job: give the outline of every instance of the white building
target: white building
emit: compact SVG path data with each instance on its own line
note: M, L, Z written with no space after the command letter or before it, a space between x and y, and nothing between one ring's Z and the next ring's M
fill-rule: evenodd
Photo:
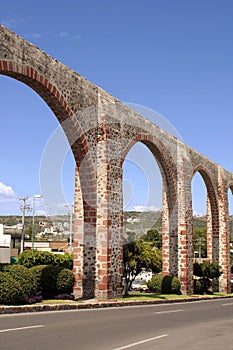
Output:
M3 231L3 224L0 224L0 263L4 264L6 263L10 263L11 259L11 235L9 234L4 234Z

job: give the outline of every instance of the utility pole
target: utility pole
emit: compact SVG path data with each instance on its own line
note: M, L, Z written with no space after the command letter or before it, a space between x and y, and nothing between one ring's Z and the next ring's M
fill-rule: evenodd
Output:
M73 251L73 241L72 243L73 239L73 211L74 205L72 204L68 205L65 205L65 207L71 208L71 211L68 211L68 213L70 220L69 226L70 230L69 237L69 249L70 255Z
M21 245L20 252L22 253L24 250L24 240L25 236L24 232L25 226L25 212L26 210L30 210L30 206L26 204L26 202L28 199L28 197L21 197L23 198L19 198L19 200L23 201L23 205L21 206L22 214L22 228L21 241Z

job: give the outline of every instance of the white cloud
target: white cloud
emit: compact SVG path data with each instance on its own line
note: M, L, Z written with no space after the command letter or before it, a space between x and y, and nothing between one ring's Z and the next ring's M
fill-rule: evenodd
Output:
M20 204L16 194L12 188L13 187L3 184L5 183L0 182L0 214L3 215L13 215L17 213L18 215L20 212Z
M82 37L81 36L77 34L77 36L76 34L73 38L74 40L78 40Z
M46 216L47 215L46 211L41 209L42 210L36 210L36 211L35 215L40 216Z
M71 37L71 34L67 32L63 31L65 32L60 32L58 35L58 37L63 39L64 38L68 38L69 36L69 39L78 40L80 39L80 35L78 34L75 35Z
M1 181L0 184L0 196L2 196L6 198L11 198L15 196L15 194L11 186L8 186L4 184Z
M69 33L67 32L60 32L59 37L62 38L69 36Z
M2 21L0 18L0 22L6 27L13 30L14 29L19 25L27 23L27 20L24 18L19 18L15 16L16 17L2 19Z
M134 206L132 210L133 211L141 212L146 211L161 211L161 209L157 207L153 206Z
M194 210L193 212L193 216L198 217L205 215L205 214L198 212Z
M8 19L2 20L1 22L5 27L13 29L11 28L15 28L17 23L15 19L14 18L10 18Z
M24 37L31 40L32 39L38 39L42 37L42 34L40 33L27 33L29 34L25 34Z

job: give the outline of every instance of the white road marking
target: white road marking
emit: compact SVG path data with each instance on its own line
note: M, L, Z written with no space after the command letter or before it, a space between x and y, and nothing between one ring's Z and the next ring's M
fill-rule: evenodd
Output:
M165 337L169 335L167 334L163 334L165 335L161 335L151 338L150 338L143 340L133 343L120 347L112 349L113 350L122 350L130 348L135 346L140 345L144 343L159 339Z
M8 329L0 330L0 333L7 332L16 331L23 330L27 329L40 328L44 327L44 325L35 325L33 326L29 326L16 328Z
M233 305L233 303L224 303L226 304L222 304L222 306L229 306Z
M157 314L166 314L170 313L183 312L183 310L181 309L177 309L179 310L174 310L162 311L154 312Z

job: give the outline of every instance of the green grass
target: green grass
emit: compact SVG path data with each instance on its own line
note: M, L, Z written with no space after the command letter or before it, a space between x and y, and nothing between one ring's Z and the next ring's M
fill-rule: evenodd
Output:
M43 300L40 302L34 305L47 304L53 305L56 304L65 304L76 303L79 301L71 300L66 299L68 300L55 299L52 299L48 300Z
M118 301L128 302L126 301L139 301L166 300L181 300L190 299L193 297L202 299L201 298L203 297L212 299L220 297L233 297L233 293L229 294L219 292L215 292L217 293L203 295L197 294L190 295L160 294L161 295L150 293L131 293L129 296L120 298L116 298L107 300L107 299L103 301L109 302ZM43 305L68 304L81 304L85 302L83 299L75 300L71 300L51 299L47 299L49 300L44 300L39 303L33 305ZM98 302L98 299L95 301ZM4 306L5 305L0 305L0 306ZM88 302L88 300L85 301Z
M120 298L116 298L107 300L105 300L110 302L114 300L115 301L128 301L133 300L131 301L150 300L171 300L178 299L180 300L189 299L193 297L198 298L206 297L209 298L226 297L228 296L233 297L233 293L229 294L217 292L217 293L202 295L198 294L188 295L164 294L144 293L132 293L128 296ZM81 303L85 302L82 299L78 300L45 300L40 303L42 304L63 304L68 303Z
M233 297L233 292L232 294L228 294L219 292L215 292L217 293L202 295L198 294L188 295L165 294L161 294L145 293L136 294L131 293L130 295L125 297L120 298L116 299L120 301L135 300L164 300L185 299L189 299L193 297L197 297L200 298L205 297L209 298L226 297L228 296Z

